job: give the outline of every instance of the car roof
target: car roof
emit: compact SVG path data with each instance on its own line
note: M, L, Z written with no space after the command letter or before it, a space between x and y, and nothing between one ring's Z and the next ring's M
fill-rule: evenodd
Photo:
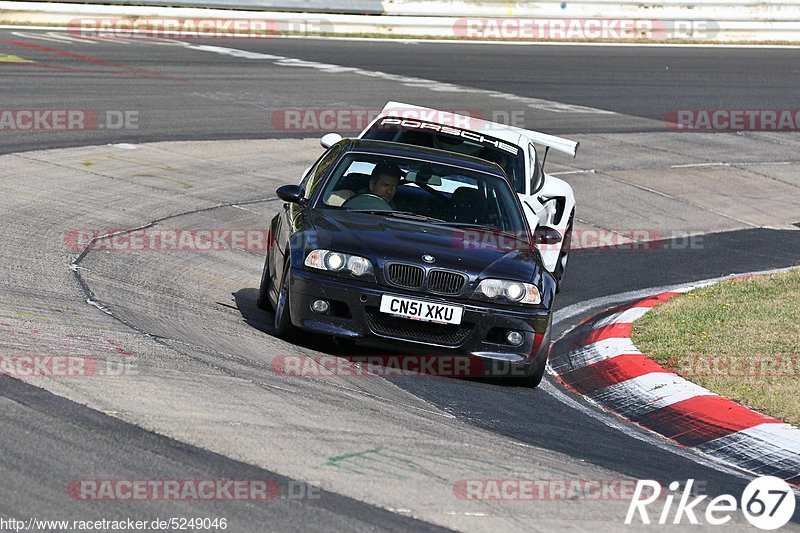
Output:
M423 158L431 162L448 164L495 175L507 181L508 177L497 164L488 161L480 158L449 151L389 141L385 141L361 139L345 139L349 143L347 151L357 151L371 154L413 158Z
M578 142L535 131L490 121L477 117L471 117L414 105L390 101L383 108L378 118L385 117L398 118L397 113L401 117L406 117L409 113L419 121L433 123L479 133L511 143L524 149L528 142L538 143L575 157L579 146ZM464 127L460 125L465 123L469 127Z

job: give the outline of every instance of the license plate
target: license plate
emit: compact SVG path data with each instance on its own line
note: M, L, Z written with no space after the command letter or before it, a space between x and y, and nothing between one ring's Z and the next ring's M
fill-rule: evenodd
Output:
M387 295L383 295L381 299L380 311L389 314L400 317L445 324L460 324L463 312L463 308L459 306L447 305Z

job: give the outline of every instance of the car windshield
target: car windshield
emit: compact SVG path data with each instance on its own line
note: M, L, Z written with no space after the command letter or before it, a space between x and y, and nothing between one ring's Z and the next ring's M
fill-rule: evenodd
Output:
M524 155L519 148L489 136L452 128L411 120L400 121L391 118L386 121L379 120L361 137L365 139L382 140L452 151L481 158L497 164L505 171L515 191L525 192L525 164ZM466 138L458 133L463 131L470 135Z
M421 220L428 223L455 226L481 226L519 234L527 231L524 219L514 194L507 181L499 176L456 166L423 160L354 152L345 156L331 174L317 203L316 207L375 213L379 215Z

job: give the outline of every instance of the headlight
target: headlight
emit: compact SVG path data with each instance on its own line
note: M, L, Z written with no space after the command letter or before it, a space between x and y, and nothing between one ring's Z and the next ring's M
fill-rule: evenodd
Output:
M347 269L355 275L360 276L372 272L372 267L371 263L368 259L358 256L349 256L347 263Z
M373 273L372 265L370 261L363 257L341 253L323 249L318 249L310 252L306 258L304 264L309 267L317 269L335 272L348 272L354 275L359 276Z
M323 264L326 270L336 271L340 270L346 266L346 260L344 254L333 252L329 252L324 255L323 260Z
M504 299L510 302L534 305L541 303L541 296L538 288L534 285L528 283L496 279L485 279L480 282L476 291L477 295L487 299L494 300Z

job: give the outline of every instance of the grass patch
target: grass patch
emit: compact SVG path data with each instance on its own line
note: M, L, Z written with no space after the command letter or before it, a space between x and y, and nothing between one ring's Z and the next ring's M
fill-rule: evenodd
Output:
M639 349L665 367L714 392L784 421L800 426L800 268L788 272L738 281L723 282L675 297L635 322L633 328L633 341Z

